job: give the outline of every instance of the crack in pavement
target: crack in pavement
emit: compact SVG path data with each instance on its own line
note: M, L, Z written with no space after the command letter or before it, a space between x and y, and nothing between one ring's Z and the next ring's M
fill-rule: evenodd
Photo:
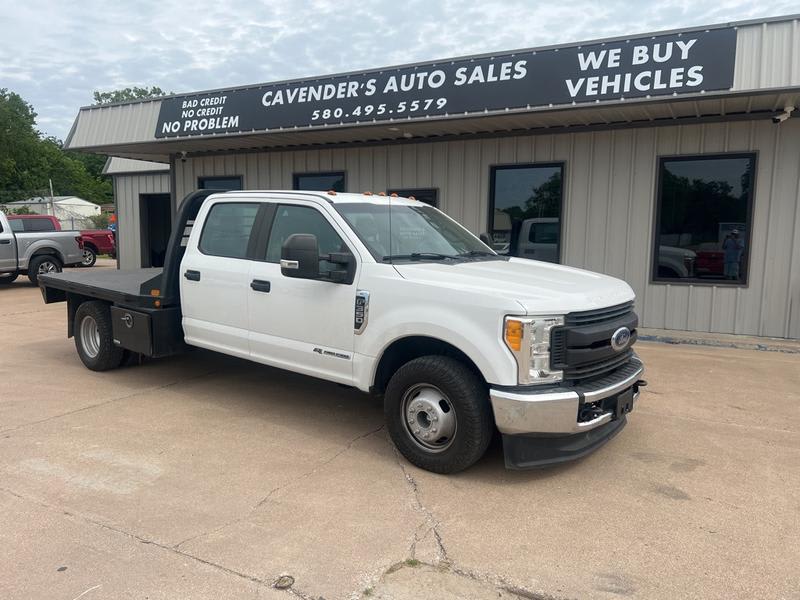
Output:
M0 430L0 435L14 432L22 429L51 421L92 409L100 407L116 402L132 398L139 395L151 393L171 387L179 384L196 380L208 376L216 374L220 371L216 369L201 374L184 379L177 380L163 385L138 391L119 397L106 400L100 402L48 417L39 420L21 424L11 428Z
M441 523L422 500L419 485L404 464L402 456L395 446L393 449L397 462L410 489L418 511L423 514L424 520L414 529L414 538L409 551L410 558L405 561L395 564L381 574L378 580L383 581L387 575L405 567L413 567L412 563L424 565L437 569L444 569L458 575L477 582L491 585L498 589L527 600L568 600L547 593L535 592L509 582L499 576L462 568L457 565L449 555L439 528ZM416 548L418 543L427 538L431 533L434 537L437 549L436 563L433 564L416 559ZM419 533L425 527L424 533Z
M400 453L394 445L393 448L397 463L401 470L405 479L411 490L416 506L417 510L423 514L425 518L424 522L415 529L414 540L410 549L412 559L414 558L417 543L424 539L432 531L437 545L437 561L448 563L450 562L444 543L438 528L441 523L435 517L430 509L423 503L421 499L417 482L408 471L403 463L403 459ZM423 536L419 538L419 529L428 524L428 528Z
M197 534L179 542L172 547L176 549L185 544L203 537L211 535L228 527L237 523L242 522L250 518L254 512L267 503L274 494L278 492L294 485L306 479L316 473L321 469L351 449L353 445L359 441L377 433L384 429L385 425L379 427L359 435L348 441L344 447L338 450L329 457L324 459L309 470L272 489L248 511L245 515L235 518L208 531Z
M257 509L268 502L272 495L280 491L311 476L343 454L351 449L355 443L374 434L384 429L385 425L369 431L354 438L347 443L344 448L339 450L331 456L318 464L312 469L282 485L274 488L252 508L250 514Z
M7 488L0 487L0 491L4 492L24 501L33 503L48 510L60 513L66 516L124 536L146 545L150 545L212 567L231 575L236 576L267 587L272 587L271 583L255 576L240 572L220 564L202 558L158 542L101 522L81 514L72 512L49 504L40 500L19 494Z

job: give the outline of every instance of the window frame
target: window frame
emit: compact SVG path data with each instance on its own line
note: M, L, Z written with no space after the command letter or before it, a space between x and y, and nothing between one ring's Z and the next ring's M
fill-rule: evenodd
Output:
M231 190L225 189L225 191L244 191L243 179L243 175L215 175L213 176L197 176L197 190L213 190L218 188L210 187L204 187L208 182L237 179L239 180L239 190Z
M754 212L754 199L756 194L758 159L758 151L736 151L730 152L694 154L664 155L657 156L656 166L657 170L655 188L655 207L650 248L651 253L650 262L650 274L649 283L659 285L676 285L717 286L735 288L748 288L750 277L750 265ZM682 161L724 159L735 159L737 158L749 158L752 162L752 179L747 201L746 214L747 224L745 238L745 246L743 256L743 262L746 266L744 279L738 282L722 279L705 279L696 277L688 278L670 278L658 277L658 258L659 234L661 222L663 165L668 161Z
M329 171L309 172L292 173L292 191L297 191L326 192L330 190L305 190L298 187L299 178L306 177L338 176L341 176L343 183L343 189L340 193L345 193L347 189L347 172L344 170L333 170Z
M490 165L489 189L489 195L487 221L487 235L493 244L494 224L495 194L496 173L498 169L521 169L534 167L538 168L559 167L561 171L561 189L559 211L559 240L557 246L557 252L558 262L553 264L562 265L565 228L564 211L566 192L566 176L567 170L566 161L549 161L545 162L511 163L503 163Z
M415 196L419 191L429 192L434 192L434 204L430 204L428 205L440 210L440 199L439 188L435 187L416 187L412 188L392 188L387 190L387 195L394 193L401 197L405 197L414 196L416 200L429 204L428 203Z
M232 199L229 201L219 201L213 203L205 214L203 221L203 227L198 238L197 247L198 252L204 256L237 260L255 260L253 255L255 243L258 238L258 233L260 228L263 224L264 214L267 208L267 203L252 200L236 199ZM215 254L211 254L203 250L202 245L202 241L209 221L209 217L214 209L220 205L228 205L231 204L251 204L258 207L248 240L244 257Z

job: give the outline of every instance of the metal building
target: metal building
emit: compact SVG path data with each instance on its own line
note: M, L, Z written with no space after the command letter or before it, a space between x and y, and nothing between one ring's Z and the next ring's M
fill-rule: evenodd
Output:
M171 212L187 193L199 188L372 190L410 194L435 204L476 233L487 233L498 251L592 269L623 278L635 288L641 321L645 327L800 338L800 95L800 16L789 16L403 66L80 109L66 147L120 157L109 162L119 217L120 259L124 268L159 264L152 238L168 215L154 206L153 194L171 193ZM149 167L123 158L151 161Z

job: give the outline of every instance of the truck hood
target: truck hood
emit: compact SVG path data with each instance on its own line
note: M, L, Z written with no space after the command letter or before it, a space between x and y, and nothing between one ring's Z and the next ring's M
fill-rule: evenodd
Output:
M603 308L626 302L634 299L634 293L627 283L614 277L570 267L544 262L518 258L512 258L507 261L496 260L453 262L426 262L395 264L395 268L403 278L441 288L445 300L447 291L455 291L516 300L527 314L559 314Z

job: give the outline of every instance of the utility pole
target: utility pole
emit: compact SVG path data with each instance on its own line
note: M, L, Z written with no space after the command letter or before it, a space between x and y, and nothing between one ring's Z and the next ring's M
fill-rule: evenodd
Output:
M52 179L49 179L50 199L50 209L49 213L50 215L55 217L54 197Z

